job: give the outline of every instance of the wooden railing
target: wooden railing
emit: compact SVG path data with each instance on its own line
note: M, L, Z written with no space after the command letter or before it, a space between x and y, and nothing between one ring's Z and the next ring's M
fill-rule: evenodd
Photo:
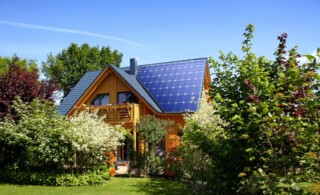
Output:
M131 122L136 122L139 117L139 105L137 104L125 104L121 105L117 105L97 106L91 106L90 109L99 109L98 113L100 114L98 115L105 115L106 117L106 119L105 119L107 123L112 123Z

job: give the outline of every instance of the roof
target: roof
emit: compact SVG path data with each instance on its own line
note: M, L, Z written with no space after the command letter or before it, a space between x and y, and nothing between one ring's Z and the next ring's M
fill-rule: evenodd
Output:
M154 110L158 112L162 112L162 111L159 107L141 85L137 80L135 76L136 75L131 75L126 72L122 69L115 66L110 66L111 68L115 70L115 72L119 74L131 87L137 93L147 102L148 102L151 107L155 109Z
M70 92L63 100L58 107L58 112L62 115L67 115L67 114L76 103L78 100L85 92L91 85L100 74L103 71L99 70L101 71L92 71L88 72L84 75Z
M109 67L120 77L138 94L158 113L180 113L193 112L197 111L199 106L198 104L201 97L205 75L205 67L207 62L207 58L195 59L160 63L143 65L139 65L137 75L132 75L128 74L129 67L118 68L118 67L111 65L105 68ZM96 79L98 78L102 71L95 71L91 72L87 72L65 98L58 107L59 114L67 115L68 113L76 103Z

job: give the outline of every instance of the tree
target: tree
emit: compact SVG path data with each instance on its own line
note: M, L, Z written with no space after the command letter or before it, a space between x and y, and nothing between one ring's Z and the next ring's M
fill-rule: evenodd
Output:
M296 192L307 182L311 183L319 181L319 158L318 153L320 149L319 141L320 105L318 89L320 76L317 72L319 67L312 63L299 65L298 61L297 46L290 50L287 58L286 44L287 36L286 32L277 38L280 42L275 54L277 60L273 62L262 57L256 57L251 50L254 27L251 23L244 33L245 39L242 45L244 57L240 58L231 53L226 55L220 52L220 61L211 60L215 74L212 86L212 94L216 102L218 113L228 124L224 129L228 138L223 144L223 151L221 161L230 163L220 164L224 174L225 185L224 192L228 191L233 193L237 192L246 194L279 193L284 190L289 193ZM210 148L205 150L208 154L211 150ZM218 154L210 153L214 157Z
M23 102L31 102L34 98L53 100L53 94L57 89L56 85L50 82L44 81L38 81L39 77L38 73L36 69L29 70L25 67L21 67L15 64L10 64L8 71L4 75L0 76L0 121L3 120L6 115L10 116L14 119L18 119L15 116L16 114L12 108L12 103L16 96L19 96Z
M136 154L133 160L133 164L137 164L136 172L140 173L140 171L144 169L145 177L147 173L153 175L158 175L162 165L159 157L156 153L156 147L161 141L163 139L167 132L171 131L172 126L174 121L169 120L159 119L152 115L147 115L142 117L137 125L137 132L139 136L139 139L144 141L144 151L143 156ZM139 160L140 164L136 163ZM144 158L142 160L138 158Z
M47 61L42 63L43 72L49 80L55 82L60 88L66 97L71 90L87 71L102 70L108 65L113 64L111 65L119 66L122 60L123 55L116 50L112 51L110 47L102 47L101 50L98 46L94 47L91 47L87 44L83 44L79 46L73 42L69 47L61 52L55 56L51 54L48 55Z
M12 64L16 65L22 68L27 68L29 71L36 70L38 69L35 60L20 59L17 55L13 55L11 58L7 57L1 57L0 55L0 77L6 73L9 69Z
M137 133L139 133L139 138L145 140L146 143L151 144L151 148L154 152L155 151L156 145L160 143L163 138L170 129L173 124L173 121L168 120L164 120L154 117L156 116L151 115L147 115L140 119L140 120L138 124L137 125Z

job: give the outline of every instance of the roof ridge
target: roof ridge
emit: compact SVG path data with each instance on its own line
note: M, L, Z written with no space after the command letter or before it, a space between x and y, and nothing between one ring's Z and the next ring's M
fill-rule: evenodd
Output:
M173 63L182 62L190 61L203 60L208 60L208 58L206 57L202 57L204 58L196 58L192 59L178 60L172 61L162 62L147 64L138 65L138 67L145 66L149 66L163 64ZM124 67L118 67L122 69L123 68L127 68L131 66L126 66Z

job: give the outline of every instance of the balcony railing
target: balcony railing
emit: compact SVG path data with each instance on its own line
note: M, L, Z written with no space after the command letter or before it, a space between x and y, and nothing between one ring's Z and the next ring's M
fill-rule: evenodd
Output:
M125 122L123 123L130 122L136 122L139 116L139 105L137 104L124 104L122 105L117 105L97 106L91 106L90 109L95 110L95 109L99 109L98 114L101 115L105 115L106 117L105 121L108 123L120 123Z

